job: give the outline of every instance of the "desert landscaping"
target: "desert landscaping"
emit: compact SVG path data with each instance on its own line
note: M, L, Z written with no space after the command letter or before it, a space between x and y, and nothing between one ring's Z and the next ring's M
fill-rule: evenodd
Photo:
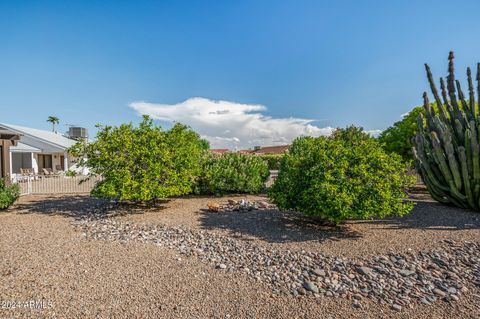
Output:
M1 262L0 299L16 301L43 300L43 307L33 308L1 309L1 317L137 317L140 312L142 317L287 318L319 317L324 318L367 318L390 317L443 318L448 317L477 318L480 312L479 269L479 246L475 241L480 235L480 218L477 213L444 206L427 199L422 199L411 214L403 218L377 221L350 221L340 226L323 225L296 213L279 211L272 207L239 209L232 204L242 202L264 207L267 199L261 196L231 196L219 198L181 198L164 201L153 208L117 206L82 195L22 197L16 205L0 215L0 246ZM207 209L212 202L219 204L220 210L214 211Z
M1 44L0 65L0 318L169 318L262 319L345 318L480 319L480 63L478 33L479 1L285 1L20 1L0 1Z

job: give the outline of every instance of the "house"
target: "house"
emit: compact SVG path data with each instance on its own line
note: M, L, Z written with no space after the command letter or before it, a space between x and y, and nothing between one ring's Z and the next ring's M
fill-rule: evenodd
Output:
M258 155L271 154L284 154L288 152L290 145L282 145L280 146L270 146L262 147L258 146L253 149L255 150L250 151L250 153Z
M20 139L20 135L14 132L4 129L0 129L0 178L4 178L10 176L10 148L18 145L18 140Z
M66 150L77 142L77 141L57 133L48 131L31 128L15 125L0 123L0 130L6 130L20 136L19 140L16 144L9 147L9 167L7 167L9 175L14 177L18 174L21 174L21 170L27 169L36 174L43 173L43 169L54 171L66 171L73 165L73 161L69 157Z
M228 150L230 149L209 149L210 154L211 153L218 154L222 154L230 151Z

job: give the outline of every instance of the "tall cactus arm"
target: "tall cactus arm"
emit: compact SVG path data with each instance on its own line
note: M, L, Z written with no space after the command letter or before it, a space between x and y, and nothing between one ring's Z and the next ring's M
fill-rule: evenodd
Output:
M417 148L413 150L414 158L417 164L421 167L423 171L423 175L428 175L431 182L433 184L438 188L445 192L449 192L449 187L443 186L439 179L443 176L438 174L433 171L431 166L425 156L424 148L422 144L422 137L418 135L415 142L416 147Z
M458 119L460 119L462 116L459 106L457 102L456 93L455 83L454 66L454 55L453 51L451 51L448 58L449 62L448 66L447 85L447 89L448 95L450 99L450 102L455 112Z
M426 122L427 125L429 130L434 130L434 126L433 119L434 115L435 115L433 111L428 98L428 95L425 91L423 94L423 98L424 102L423 106L425 110Z
M463 114L465 118L469 121L474 118L473 117L472 112L469 105L465 99L465 97L463 91L461 87L460 81L456 80L456 85L459 99L460 99L463 110L462 114Z
M470 129L467 129L465 133L465 144L464 142L466 154L467 165L469 176L473 176L473 157L472 152L471 137L471 133Z
M456 187L452 181L450 184L450 191L452 196L458 200L462 202L463 202L467 201L467 197L459 191ZM468 207L465 203L464 207Z
M480 102L480 63L477 63L477 72L476 76L477 86L477 100L479 104ZM478 105L476 109L477 109L477 112L479 112L480 112L479 107L480 109L480 105ZM478 113L477 113L477 117L478 117Z
M461 190L462 188L462 181L460 168L455 155L455 150L453 145L451 136L449 132L444 132L444 137L443 144L448 161L449 166L452 173L457 190Z
M461 141L462 142L456 144L460 145L463 145L465 137L464 134L465 127L462 125L462 121L458 119L455 119L454 123L455 125L455 130L457 141Z
M474 199L473 192L470 187L469 174L468 175L467 161L466 157L465 148L461 146L461 147L458 148L460 163L461 164L462 176L464 184L464 191L468 202L470 206L470 207L475 208L477 206Z
M475 180L476 184L480 184L480 151L479 144L477 138L477 132L476 127L475 125L471 125L471 135L470 142L472 158L473 179Z
M440 81L441 93L444 104L449 114L450 121L453 123L453 122L457 116L457 115L450 102L448 99L445 83L443 78L441 77L440 76Z
M443 121L447 121L448 118L447 113L444 107L439 95L429 66L425 62L425 67L427 75L427 78L430 85L431 90L436 102L439 113Z
M473 120L474 119L476 119L478 115L478 109L475 102L475 93L473 84L471 71L470 67L467 67L467 77L469 92L469 105Z
M432 153L435 157L436 162L437 162L441 172L444 178L450 187L450 185L452 182L455 186L454 177L447 163L446 157L441 146L440 140L439 140L437 135L435 132L431 132L431 137L433 149Z

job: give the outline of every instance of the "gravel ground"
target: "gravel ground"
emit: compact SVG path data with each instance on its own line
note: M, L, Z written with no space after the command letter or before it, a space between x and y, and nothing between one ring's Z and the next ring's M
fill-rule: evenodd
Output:
M102 226L106 220L96 221L85 218L84 213L96 209L100 203L85 197L61 198L26 198L12 211L0 214L0 313L0 317L135 317L203 318L207 317L256 318L376 318L381 317L406 318L480 318L480 291L475 285L478 275L478 262L470 265L468 290L462 293L459 287L459 300L450 302L438 301L429 305L410 303L399 311L366 298L361 297L361 308L356 308L351 299L274 294L270 282L256 279L246 272L231 270L225 263L225 269L217 262L205 262L198 256L181 254L180 245L155 245L136 240L125 242L118 240L93 240L86 238L92 222ZM146 209L138 208L135 214L113 217L108 220L116 224L136 228L180 229L195 234L202 232L209 237L229 238L237 244L265 250L288 251L298 255L302 248L309 253L320 253L324 256L341 256L351 261L356 274L363 276L357 268L372 266L358 264L361 256L370 258L393 250L397 256L409 253L418 257L418 251L431 249L455 255L455 251L478 256L479 225L477 214L429 203L420 203L409 218L382 222L349 223L340 229L323 228L327 235L311 235L320 227L298 216L272 211L236 213L212 213L201 210L211 198L198 199L179 199L165 203L163 208L140 213ZM31 301L44 301L45 309L1 309L12 301ZM221 222L207 223L212 214L220 215ZM261 224L268 221L273 229L262 234L261 230L270 228ZM277 234L289 229L287 239ZM342 234L351 232L355 227L356 236ZM362 254L350 250L362 249ZM334 270L325 264L326 271ZM308 230L300 230L302 224ZM449 243L443 239L456 240ZM393 268L400 268L395 262ZM80 231L86 225L86 231Z
M191 229L203 229L220 234L233 236L252 241L259 245L280 249L320 251L328 255L351 257L363 257L384 254L392 250L403 253L436 247L438 242L444 239L459 241L477 241L480 237L480 214L466 210L461 210L425 200L417 203L413 211L405 217L385 220L351 221L337 227L323 226L300 214L270 210L252 211L243 213L233 212L211 212L206 209L209 202L226 203L228 199L239 200L245 198L251 201L265 201L266 197L256 196L234 196L220 199L208 198L177 199L163 203L160 208L149 210L128 208L128 212L134 211L139 214L127 214L118 217L118 220L137 223L152 224L163 224L173 226L182 225Z

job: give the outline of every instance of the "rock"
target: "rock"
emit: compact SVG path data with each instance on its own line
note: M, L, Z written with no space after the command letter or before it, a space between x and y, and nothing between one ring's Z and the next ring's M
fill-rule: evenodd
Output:
M353 293L352 298L356 300L361 300L363 298L362 295L358 294L354 294Z
M228 204L233 206L234 205L238 205L238 202L236 200L230 199L228 200Z
M256 203L259 208L264 209L269 208L269 203L268 203L264 201L257 201L257 203Z
M319 268L315 268L312 272L317 276L324 277L326 276L326 274L324 270Z
M416 273L413 271L408 270L404 269L398 272L400 273L400 274L405 277L411 276L412 275Z
M373 270L371 268L364 266L360 267L359 267L356 269L358 273L365 276L369 276L373 277L374 275Z
M305 281L303 285L303 287L309 291L310 291L314 293L318 293L319 291L318 287L313 283L309 281Z
M428 305L432 304L425 298L421 298L420 301L422 304Z
M445 297L446 295L447 294L443 291L437 288L436 287L433 291L433 293L438 295L442 297Z
M218 203L214 202L209 202L208 201L207 206L210 211L213 211L218 212L220 209L220 205Z
M281 249L272 250L256 243L242 240L237 234L218 234L205 230L191 229L181 226L151 225L142 225L131 222L114 221L110 216L115 216L114 212L109 213L93 214L86 212L84 217L72 220L73 225L86 240L117 240L123 243L132 242L150 243L174 250L179 255L195 256L199 260L229 272L240 272L253 279L268 285L275 295L284 295L293 296L304 295L308 298L330 297L351 299L354 307L363 308L365 300L389 306L396 310L413 307L417 304L430 305L442 299L451 302L456 301L468 291L466 285L475 285L480 282L477 277L480 254L480 247L478 243L459 242L455 247L440 245L430 250L402 253L391 252L386 255L361 258L361 260L344 257L327 256L315 251L293 251ZM242 205L244 210L261 205L244 199ZM0 274L10 275L13 270L7 265L4 269L0 264ZM214 209L230 209L210 201L210 207ZM480 298L473 294L473 298Z
M401 306L397 304L393 304L392 307L393 310L400 311L402 310L402 306Z
M451 287L447 289L447 292L451 294L455 294L457 293L457 289L453 287Z

